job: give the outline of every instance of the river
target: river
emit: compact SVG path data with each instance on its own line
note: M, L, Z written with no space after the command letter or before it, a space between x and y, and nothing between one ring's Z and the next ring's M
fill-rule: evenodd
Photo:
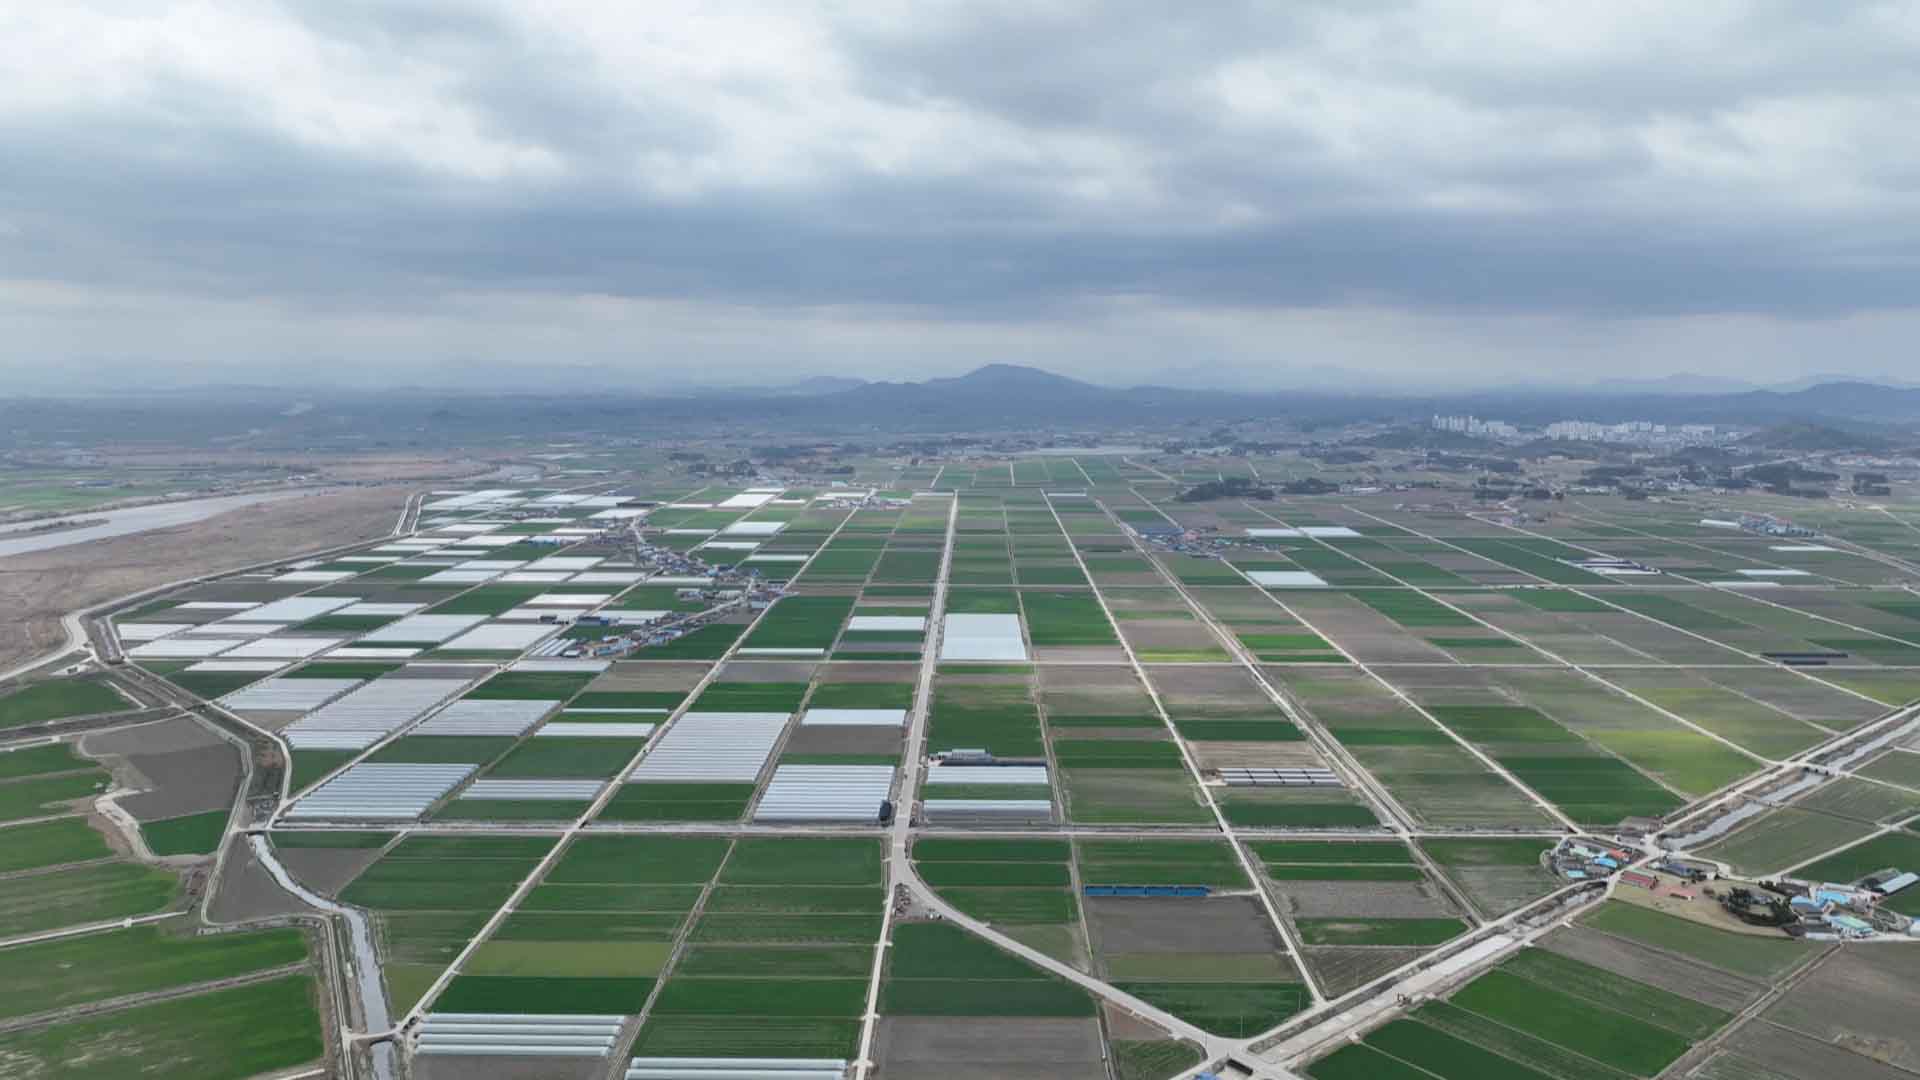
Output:
M117 510L78 513L65 518L30 521L0 527L0 558L25 554L196 522L228 511L263 502L280 500L310 493L308 489L221 496L146 505ZM30 532L69 520L95 522L84 527L42 532Z

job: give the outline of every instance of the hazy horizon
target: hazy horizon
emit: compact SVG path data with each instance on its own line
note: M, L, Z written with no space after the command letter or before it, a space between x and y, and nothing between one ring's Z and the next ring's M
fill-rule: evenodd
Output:
M1203 16L1135 3L608 4L97 3L25 7L0 19L0 158L0 315L7 389L21 393L199 386L534 388L574 382L626 391L831 376L918 381L1006 361L1116 387L1155 382L1230 388L1362 385L1373 390L1583 385L1686 374L1762 386L1816 376L1900 377L1920 320L1911 152L1898 134L1920 119L1910 63L1920 37L1920 4L1748 2L1535 7L1459 2L1208 6Z

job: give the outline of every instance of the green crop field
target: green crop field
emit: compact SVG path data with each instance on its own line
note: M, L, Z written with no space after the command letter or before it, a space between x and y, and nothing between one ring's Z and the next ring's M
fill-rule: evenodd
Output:
M462 975L452 980L443 994L434 1001L434 1009L448 1012L601 1014L639 1011L656 981L649 977L558 977L534 976Z
M1341 841L1288 840L1255 842L1248 846L1258 858L1270 863L1299 864L1411 864L1412 856L1404 844L1394 841Z
M791 713L797 711L807 691L807 683L774 683L740 682L736 683L717 683L710 685L690 707L691 711L708 712L768 712Z
M603 808L599 819L612 822L667 821L736 821L743 815L754 791L753 784L640 782L623 784Z
M1497 839L1436 837L1419 840L1420 845L1435 862L1447 867L1537 867L1542 854L1552 846L1551 842L1531 838Z
M154 913L166 909L177 897L180 885L174 874L129 863L102 863L64 870L0 879L0 937L10 937L50 929Z
M1178 747L1171 741L1149 740L1112 740L1056 739L1053 744L1054 757L1062 768L1118 769L1184 769L1184 763Z
M678 977L812 977L865 979L873 963L873 948L861 946L807 946L772 949L746 948L717 945L697 945L689 948L674 969Z
M1395 589L1351 589L1349 594L1401 625L1409 628L1468 627L1477 625L1471 617L1435 601L1418 592Z
M1424 1070L1445 1080L1540 1080L1545 1075L1490 1050L1414 1020L1396 1020L1368 1035L1362 1045ZM1317 1080L1325 1080L1330 1074L1321 1072L1317 1065L1313 1073Z
M704 882L711 878L727 854L729 843L726 839L697 837L577 836L544 879L547 883L560 884L610 883L641 884Z
M1451 1080L1445 1073L1425 1071L1394 1058L1368 1045L1362 1043L1347 1045L1315 1063L1306 1072L1316 1080L1432 1080L1437 1076ZM1510 1074L1496 1072L1487 1074L1488 1080L1505 1080Z
M1795 870L1795 876L1823 881L1852 882L1877 871L1890 868L1904 869L1909 866L1920 866L1920 836L1910 831L1900 831L1881 835ZM1909 895L1904 891L1888 899L1887 906L1903 914L1912 915L1920 905L1920 896Z
M1154 1080L1179 1074L1203 1061L1203 1053L1193 1044L1170 1040L1141 1041L1115 1038L1111 1044L1114 1066L1118 1080Z
M593 678L591 674L568 672L534 671L509 671L494 676L463 696L470 699L567 700L586 686Z
M1081 840L1076 843L1082 880L1089 884L1166 885L1187 884L1244 889L1249 884L1231 848L1225 842L1172 840Z
M1537 710L1519 706L1434 706L1429 709L1438 719L1466 739L1485 748L1492 757L1522 781L1578 821L1609 824L1634 815L1659 816L1681 805L1682 799L1615 757L1602 753Z
M1653 1077L1690 1048L1690 1038L1588 1000L1499 969L1482 976L1453 995L1449 1002L1502 1024L1640 1075Z
M715 660L721 658L746 629L742 624L715 623L697 628L668 643L650 646L634 654L637 660Z
M920 867L920 876L932 886L1066 886L1070 880L1069 868L1063 863L934 862Z
M1562 1080L1624 1080L1629 1074L1559 1045L1533 1036L1445 1002L1428 1002L1410 1015L1421 1024L1462 1040L1533 1071L1533 1076L1541 1075Z
M45 817L77 812L71 802L104 791L108 781L103 771L27 778L0 784L0 822Z
M744 644L753 648L826 648L832 644L853 607L853 598L826 596L789 596L776 601Z
M1311 1005L1305 986L1289 982L1184 982L1116 980L1115 986L1210 1032L1229 1037L1249 1037L1277 1025Z
M127 929L21 946L0 952L0 962L10 974L0 985L0 1017L23 1016L110 998L224 979L307 961L307 945L300 930L285 929L195 937L185 933L188 927L147 924Z
M99 770L97 762L77 754L70 743L63 742L37 746L0 753L0 781L78 770Z
M657 1057L691 1056L702 1057L799 1057L852 1058L857 1048L861 1027L859 1020L797 1017L751 1017L678 1015L650 1017L633 1048L637 1055Z
M736 842L734 851L718 879L725 884L826 884L879 885L883 879L881 861L883 852L879 841L865 839L792 838L744 838Z
M1818 951L1815 945L1778 938L1760 938L1730 933L1620 901L1610 901L1579 919L1584 926L1684 955L1737 974L1770 980L1799 965Z
M230 811L223 809L144 823L140 827L150 851L160 856L207 854L215 852L224 834Z
M137 1076L151 1080L235 1080L283 1070L322 1058L325 1051L311 977L289 977L140 1006L39 1029L0 1034L0 1056L17 1075L44 1080L76 1080L110 1076Z
M1694 1039L1703 1039L1733 1019L1730 1013L1589 964L1540 949L1528 949L1514 955L1502 964L1500 970L1656 1025Z
M135 707L108 685L96 679L62 679L37 683L0 697L0 729L23 726L73 716L129 710Z
M104 838L82 819L71 818L8 828L5 834L5 843L0 845L0 874L102 858L113 854Z
M1036 647L1118 645L1118 640L1097 600L1089 592L1054 592L1026 589L1021 591L1020 598L1030 638Z
M857 1016L864 1008L867 985L866 978L784 978L778 979L717 977L695 978L675 977L669 982L653 1005L654 1015L682 1014L835 1017Z

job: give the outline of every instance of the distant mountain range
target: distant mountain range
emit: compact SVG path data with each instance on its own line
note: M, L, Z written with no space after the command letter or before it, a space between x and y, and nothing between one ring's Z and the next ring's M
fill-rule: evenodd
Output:
M666 390L650 395L601 390L577 379L546 393L493 393L414 388L378 392L224 388L201 393L83 399L0 399L0 424L19 446L81 430L195 433L203 437L249 431L292 445L337 440L350 431L370 440L446 442L506 432L660 430L720 424L731 430L836 433L907 431L1099 430L1120 427L1168 428L1184 423L1213 426L1278 417L1310 429L1354 422L1421 423L1435 413L1466 413L1533 426L1563 419L1731 424L1763 428L1808 425L1907 443L1920 423L1920 388L1844 379L1793 389L1716 390L1692 375L1583 391L1529 389L1451 394L1395 393L1354 377L1327 378L1324 389L1234 391L1161 386L1105 387L1031 367L994 363L960 376L912 382L872 382L826 375L755 389Z
M816 416L869 416L875 424L893 420L944 421L968 427L984 421L1127 422L1155 419L1227 420L1272 415L1342 419L1422 418L1432 411L1468 411L1523 423L1572 418L1770 425L1822 419L1843 424L1892 424L1920 421L1920 388L1837 380L1796 389L1709 389L1709 381L1687 375L1654 382L1663 389L1633 388L1641 384L1620 383L1615 390L1580 392L1538 390L1450 395L1392 395L1355 392L1351 382L1330 383L1326 391L1296 390L1260 393L1150 386L1110 388L1020 365L989 364L963 376L914 382L873 382L808 397L807 406Z

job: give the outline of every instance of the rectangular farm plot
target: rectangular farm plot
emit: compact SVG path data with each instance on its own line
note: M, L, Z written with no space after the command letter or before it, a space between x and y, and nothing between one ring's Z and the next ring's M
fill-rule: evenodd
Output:
M362 636L359 641L369 644L395 643L421 645L435 645L468 631L486 621L484 615L470 614L415 614L405 616Z
M283 733L295 751L306 749L325 750L361 750L398 730L466 686L464 678L378 678L338 698L289 725Z
M548 852L554 841L544 837L408 837L358 876L340 895L342 901L377 912L382 929L383 972L394 1011L407 1010ZM448 1011L503 1011L493 1008L453 1009L443 997L436 1005Z
M1076 896L1071 885L1071 853L1068 841L1051 839L958 839L941 837L919 840L911 851L918 872L944 899L966 914L995 926L1029 945L1068 963L1084 967L1088 963Z
M104 862L38 873L12 875L0 879L0 937L11 937L72 925L144 915L168 909L180 893L180 882L174 873L125 862Z
M854 605L850 597L818 596L788 596L777 601L742 645L746 649L813 650L816 654L823 653L832 646Z
M891 792L895 769L890 765L837 765L781 764L775 770L753 813L755 821L876 821Z
M435 1008L442 1012L638 1014L729 843L723 839L588 836L577 839L496 933L481 945Z
M1563 882L1544 866L1543 856L1553 845L1553 840L1538 838L1429 837L1417 843L1485 917L1497 916L1553 891Z
M1362 1049L1397 1067L1414 1066L1440 1076L1654 1076L1732 1018L1731 1013L1602 967L1547 950L1523 951L1456 992L1448 1001L1433 1003L1368 1035L1362 1047L1344 1049L1308 1069L1315 1078L1342 1078L1366 1056L1356 1053Z
M1024 661L1029 659L1022 633L1019 616L1010 614L985 614L949 613L944 618L940 657L942 661Z
M688 712L669 728L629 777L629 782L754 783L789 721L787 713Z
M922 795L923 812L928 822L1049 822L1053 820L1052 790L1046 765L983 765L941 764L926 770Z
M1118 987L1209 1031L1238 1038L1276 1025L1308 1004L1307 994L1277 932L1254 897L1247 895L1190 896L1090 895L1083 900L1096 972Z
M1028 588L1021 590L1020 597L1029 633L1035 648L1045 650L1069 648L1112 647L1119 644L1110 622L1095 596L1089 591L1045 591Z
M7 950L9 977L5 995L0 996L0 1016L12 1018L106 1000L124 995L166 991L305 962L309 953L301 932L291 929L217 935L199 939L178 932L183 928L162 923L23 946Z
M883 1016L1014 1016L1093 1017L1094 1002L1084 991L974 937L959 927L940 923L902 923L896 926L881 1003Z
M1471 926L1433 884L1404 843L1389 841L1266 841L1251 845L1306 948L1305 960L1332 992L1343 992L1384 971L1413 961L1423 951L1467 932Z
M1044 755L1040 718L1024 679L1014 683L998 677L980 680L942 676L935 685L928 749L934 753L960 749L984 749L998 758L1038 758Z
M408 820L417 818L475 771L475 764L447 763L404 763L366 762L354 765L317 786L285 812L288 818L332 820Z
M531 729L546 715L561 704L556 700L497 699L469 698L454 702L411 730L408 736L521 736Z
M885 894L879 841L867 839L751 838L737 841L709 895L681 964L671 970L634 1048L636 1059L679 1057L741 1058L754 1057L847 1059L853 1056Z
M1608 678L1648 700L1755 753L1775 758L1789 756L1831 737L1828 730L1753 695L1715 681L1726 673L1674 671L1611 671ZM1728 679L1737 686L1742 679Z
M1733 974L1766 981L1774 980L1805 962L1822 949L1818 944L1791 940L1784 937L1734 933L1619 900L1609 900L1578 919L1580 926L1673 953Z
M1107 1075L1095 1001L1082 990L997 950L957 927L936 923L905 923L896 928L881 999L882 1020L877 1031L876 1055L885 1074L910 1080L931 1080L952 1075L1050 1077L1092 1080Z
M448 652L468 651L489 652L519 652L535 644L555 631L554 625L536 622L503 622L483 623L446 641L441 647Z
M303 1065L323 1060L327 1053L312 976L300 973L178 998L150 1001L115 1011L76 1018L63 1024L0 1034L0 1055L18 1075L55 1077L155 1075L156 1063L164 1062L171 1075L197 1077L293 1074Z
M1372 679L1358 672L1317 670L1313 673L1269 668L1269 677L1285 688L1418 818L1435 826L1539 827L1552 821L1525 794L1463 748L1441 728Z
M1618 759L1596 749L1537 710L1519 706L1434 706L1428 708L1443 724L1485 751L1522 781L1578 821L1609 825L1631 815L1660 816L1682 805L1682 799Z
M222 703L225 707L238 711L287 711L308 712L361 685L361 679L293 678L269 678L226 696Z

